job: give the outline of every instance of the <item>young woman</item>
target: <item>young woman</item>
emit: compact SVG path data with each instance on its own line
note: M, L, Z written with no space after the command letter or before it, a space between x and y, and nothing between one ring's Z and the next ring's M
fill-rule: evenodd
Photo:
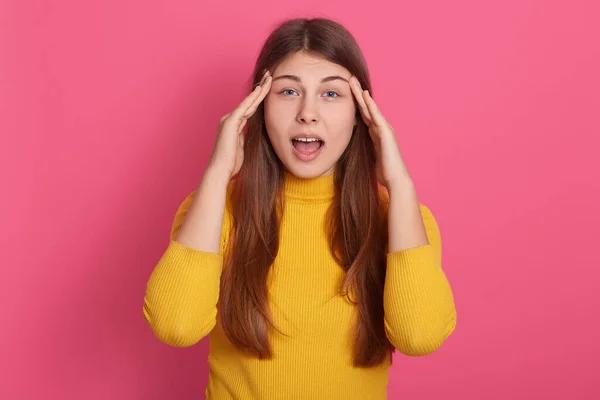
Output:
M174 346L192 346L208 334L210 339L208 399L384 399L393 350L412 356L425 355L436 350L454 330L457 319L452 291L441 267L441 241L437 224L429 209L417 201L415 187L402 160L394 132L373 101L367 65L352 35L338 23L325 19L293 19L279 25L267 39L254 68L254 89L235 110L221 118L216 144L198 188L183 201L174 218L170 244L149 278L144 303L144 316L159 340Z

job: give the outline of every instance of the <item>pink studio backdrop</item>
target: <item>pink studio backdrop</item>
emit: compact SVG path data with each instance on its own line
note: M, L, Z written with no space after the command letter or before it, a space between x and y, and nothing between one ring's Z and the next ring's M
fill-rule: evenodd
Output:
M160 344L142 319L142 300L148 276L167 245L171 220L180 201L197 186L212 147L218 119L240 101L261 43L277 21L293 16L328 16L345 24L355 34L370 64L376 101L394 128L420 198L436 215L442 232L444 266L456 295L458 329L439 351L423 359L398 356L390 373L389 399L598 399L600 361L598 228L600 221L599 109L600 69L598 2L516 0L489 3L475 0L407 2L373 1L354 7L348 1L260 2L229 4L224 2L111 0L101 2L8 0L0 2L0 111L2 194L0 201L2 275L0 282L0 399L202 399L207 379L207 341L186 350Z

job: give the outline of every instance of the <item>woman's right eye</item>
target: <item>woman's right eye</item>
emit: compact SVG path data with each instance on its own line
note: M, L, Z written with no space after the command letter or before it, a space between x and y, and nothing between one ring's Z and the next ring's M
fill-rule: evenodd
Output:
M285 94L287 92L295 92L294 90L290 89L285 89L279 93Z

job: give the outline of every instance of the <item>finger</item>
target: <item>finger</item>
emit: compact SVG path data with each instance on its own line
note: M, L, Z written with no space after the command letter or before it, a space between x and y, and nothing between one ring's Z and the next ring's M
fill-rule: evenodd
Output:
M266 70L261 81L259 85L255 87L253 91L244 101L234 112L235 115L233 117L237 120L245 118L249 118L255 111L251 111L251 108L256 105L256 108L258 108L258 104L262 101L270 89L270 85L265 92L264 86L272 79L269 70ZM259 92L258 97L256 97L256 92ZM235 113L240 110L241 114ZM244 103L247 99L249 103Z
M262 87L261 86L257 86L240 104L231 114L230 119L232 120L239 121L247 110L260 95Z
M242 150L244 148L245 140L245 136L244 134L240 134L238 137L238 144Z
M363 93L364 100L371 116L373 122L379 126L383 126L386 124L386 120L380 111L374 100L370 95L369 91L365 90Z
M240 134L240 136L244 136L242 135L243 131L244 127L245 127L248 120L244 118L241 122L238 128L238 134Z
M269 70L265 70L265 72L262 77L260 82L255 85L259 86L262 86L264 83L266 79L270 74Z
M243 118L250 118L256 111L261 103L270 91L272 80L272 76L267 76L266 80L262 86L262 90L259 96L244 114Z
M361 113L363 119L368 126L371 122L371 116L362 94L363 92L362 88L357 78L353 76L350 81L350 86L358 104L360 113Z

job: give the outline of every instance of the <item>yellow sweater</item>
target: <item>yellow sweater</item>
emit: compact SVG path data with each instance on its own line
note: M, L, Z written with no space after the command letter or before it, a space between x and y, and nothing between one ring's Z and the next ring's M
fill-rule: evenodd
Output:
M185 247L174 240L194 196L194 191L181 204L173 221L170 244L150 276L144 301L144 317L160 340L172 346L191 346L207 335L210 339L209 364L210 371L206 395L209 400L237 399L284 400L304 399L319 400L385 399L390 361L372 369L352 366L352 331L355 308L345 297L337 295L344 273L330 255L323 226L326 210L334 195L333 176L327 176L304 181L286 173L286 210L280 233L280 249L271 271L269 288L274 322L287 336L277 333L270 337L274 357L270 360L260 360L239 351L231 345L216 318L222 258L230 225L230 217L226 211L223 225L220 255ZM452 292L441 266L441 242L437 223L428 208L420 205L429 240L428 245L387 254L387 272L384 293L385 328L391 343L402 353L413 356L424 355L435 351L455 329L456 315ZM384 207L390 202L386 190L380 189Z

